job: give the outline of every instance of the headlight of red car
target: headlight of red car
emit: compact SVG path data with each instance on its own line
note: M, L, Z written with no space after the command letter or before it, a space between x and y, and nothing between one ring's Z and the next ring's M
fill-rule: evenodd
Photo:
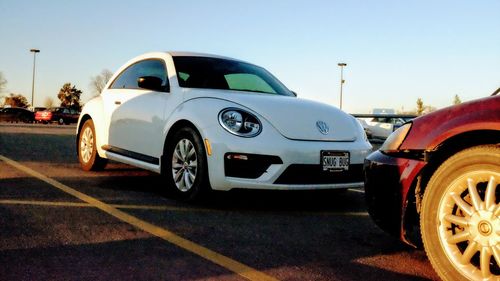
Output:
M403 142L411 129L412 123L406 123L391 134L386 140L381 147L380 150L381 151L385 153L391 153L398 152L400 146Z

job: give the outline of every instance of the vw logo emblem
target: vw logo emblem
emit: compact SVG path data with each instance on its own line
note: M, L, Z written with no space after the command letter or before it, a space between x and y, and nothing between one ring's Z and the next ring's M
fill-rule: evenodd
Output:
M327 135L329 132L329 126L323 121L317 121L316 124L317 129L318 127L319 132L323 134L323 135Z

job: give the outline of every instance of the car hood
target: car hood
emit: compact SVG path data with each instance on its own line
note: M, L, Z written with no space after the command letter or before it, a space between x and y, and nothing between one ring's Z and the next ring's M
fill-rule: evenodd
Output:
M332 106L317 102L300 98L253 93L226 91L217 91L216 95L208 95L214 98L227 100L240 105L245 108L256 113L264 118L276 128L284 137L295 140L330 141L342 141L351 142L357 139L362 129L354 117ZM326 124L327 128L326 131L320 132L321 123ZM203 96L207 98L208 90Z

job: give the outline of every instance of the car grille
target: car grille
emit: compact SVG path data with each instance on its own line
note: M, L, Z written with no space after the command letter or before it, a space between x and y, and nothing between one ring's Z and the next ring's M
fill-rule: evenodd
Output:
M350 165L348 171L336 172L324 172L321 165L292 164L288 167L274 183L275 184L337 184L344 183L363 182L363 164L356 164Z

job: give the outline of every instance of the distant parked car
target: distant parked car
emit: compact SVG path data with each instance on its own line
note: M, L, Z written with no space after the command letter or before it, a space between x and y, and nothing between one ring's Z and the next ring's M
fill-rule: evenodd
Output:
M39 122L45 123L56 122L61 125L64 124L76 123L78 120L80 114L77 110L68 108L60 107L54 107L46 110L40 111L35 112L35 120Z
M371 138L381 139L385 140L390 134L396 130L405 123L411 120L417 116L407 115L385 114L372 114L374 115L366 114L353 115L358 118L358 120L361 124L367 133Z
M446 108L423 116L403 125L388 138L379 150L369 155L365 161L365 194L369 212L374 221L383 229L407 243L418 246L422 244L434 268L443 280L500 280L500 95L498 95Z
M18 108L12 107L10 108L4 108L0 110L0 121L11 122L22 122L26 123L33 122L34 118L34 114L32 111L22 108Z

